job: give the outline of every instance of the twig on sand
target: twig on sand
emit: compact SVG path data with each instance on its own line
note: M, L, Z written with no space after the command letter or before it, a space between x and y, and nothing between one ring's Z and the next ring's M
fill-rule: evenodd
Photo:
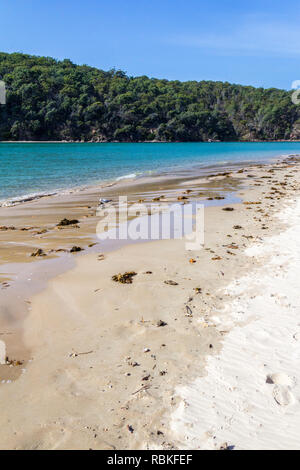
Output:
M147 384L149 385L145 385L136 391L131 394L134 395L140 392L141 391L149 389L151 386L152 385Z
M95 351L89 351L85 352L77 353L72 353L68 356L71 357L76 357L80 355L85 355L93 353Z

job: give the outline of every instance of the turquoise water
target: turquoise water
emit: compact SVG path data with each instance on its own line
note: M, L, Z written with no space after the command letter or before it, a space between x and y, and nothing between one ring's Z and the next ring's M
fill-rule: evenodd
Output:
M49 144L45 143L38 144L24 143L0 143L0 201L36 194L52 192L74 187L100 183L106 180L112 180L129 175L134 176L168 173L176 173L181 174L189 171L199 174L203 168L211 166L233 164L241 162L248 162L267 161L272 158L284 155L300 153L300 143L285 143L142 143L132 144L108 143L102 144L76 143L72 144L60 143Z

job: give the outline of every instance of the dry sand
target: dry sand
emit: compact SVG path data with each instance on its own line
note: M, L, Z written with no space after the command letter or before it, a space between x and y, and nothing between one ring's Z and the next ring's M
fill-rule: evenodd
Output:
M10 364L0 366L0 449L110 449L219 448L224 444L238 448L298 448L297 435L300 427L297 361L298 357L297 286L300 259L297 244L299 229L299 192L299 166L291 161L264 167L255 167L228 177L212 177L204 197L215 195L221 183L242 198L245 203L229 204L235 210L226 212L221 206L205 208L205 246L197 252L186 252L184 240L166 240L125 246L100 258L101 245L92 253L76 257L76 267L50 279L42 291L27 298L28 312L24 312L16 329L16 319L6 304L6 319L0 330L0 340L5 343ZM136 271L131 285L113 282L112 276L126 271ZM71 243L79 241L71 230L60 231L59 244L64 242L64 234L72 233ZM199 182L188 181L188 187L199 192ZM14 281L9 281L4 293L14 289ZM157 188L150 195L143 189L145 197L152 198ZM66 213L66 207L62 204L59 215ZM178 285L166 284L170 279ZM40 207L37 202L28 207ZM57 217L53 215L52 228ZM51 235L47 242L51 248Z
M217 356L208 358L204 375L176 390L182 401L172 416L171 427L181 447L188 448L212 449L229 446L238 449L300 449L299 431L300 421L300 374L299 370L300 348L300 330L299 273L300 251L299 243L300 229L300 199L287 201L277 218L287 226L284 231L248 248L245 255L262 263L245 276L230 283L226 290L234 298L217 312L218 328L231 328L223 342L221 351Z

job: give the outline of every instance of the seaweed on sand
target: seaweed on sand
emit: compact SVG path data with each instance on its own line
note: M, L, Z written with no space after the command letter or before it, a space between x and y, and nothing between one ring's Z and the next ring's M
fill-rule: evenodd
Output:
M112 276L112 280L123 284L132 284L132 281L133 277L137 275L137 273L133 271L131 272L126 272L123 274L120 273L116 275Z

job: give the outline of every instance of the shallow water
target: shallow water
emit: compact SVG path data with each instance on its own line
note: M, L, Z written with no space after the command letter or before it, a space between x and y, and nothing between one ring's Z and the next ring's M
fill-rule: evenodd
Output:
M0 143L0 202L8 199L19 198L26 196L35 197L39 194L50 193L70 188L126 178L133 178L147 175L176 174L180 175L199 174L203 168L228 165L243 162L265 162L273 158L284 155L300 153L300 142L260 143L236 143L105 143L101 144L77 143Z

